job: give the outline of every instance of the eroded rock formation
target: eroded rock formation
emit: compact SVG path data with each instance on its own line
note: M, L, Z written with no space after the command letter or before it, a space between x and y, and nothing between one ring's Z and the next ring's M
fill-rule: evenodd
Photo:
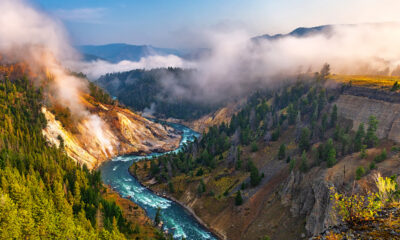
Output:
M47 127L42 131L50 143L57 145L64 144L65 150L69 156L81 164L85 164L91 169L96 167L104 161L118 155L137 153L148 153L156 151L160 152L173 150L178 147L181 137L173 128L153 122L138 115L126 109L116 106L107 105L98 103L94 104L85 101L86 108L92 113L89 117L81 119L75 123L76 131L71 131L64 127L48 109L44 108L42 110L47 120Z

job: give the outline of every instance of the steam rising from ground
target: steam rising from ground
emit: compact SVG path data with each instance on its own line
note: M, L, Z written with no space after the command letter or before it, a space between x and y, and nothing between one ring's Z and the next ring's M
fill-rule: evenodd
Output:
M106 137L107 135L103 133L107 127L100 118L89 113L82 104L81 99L82 94L86 89L85 82L78 78L68 73L63 66L65 63L79 60L79 56L74 49L70 45L66 34L62 26L58 22L37 10L22 0L0 0L0 7L2 11L0 18L0 60L4 63L24 62L29 64L30 70L41 79L47 78L50 79L50 90L57 103L69 108L73 116L85 120L92 131L93 136L99 140L103 148L109 150L110 142Z

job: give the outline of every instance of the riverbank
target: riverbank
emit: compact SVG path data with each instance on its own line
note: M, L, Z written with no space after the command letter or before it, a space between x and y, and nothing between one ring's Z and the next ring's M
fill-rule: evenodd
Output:
M157 228L154 227L151 220L147 215L145 211L136 204L128 199L124 198L117 192L112 189L111 186L104 185L104 190L102 193L102 195L105 199L114 201L120 208L124 217L130 224L133 231L129 236L132 239L140 238L138 239L147 238L153 238L157 236ZM98 225L102 225L101 221Z
M175 198L173 196L162 193L153 188L152 189L150 185L146 185L141 181L139 179L134 173L133 166L135 165L131 165L128 170L130 175L136 179L137 179L140 184L147 189L153 193L159 196L167 199L176 203L183 208L204 228L208 231L209 231L220 240L224 240L228 238L227 237L223 235L204 222L199 216L197 216L195 212L191 208Z

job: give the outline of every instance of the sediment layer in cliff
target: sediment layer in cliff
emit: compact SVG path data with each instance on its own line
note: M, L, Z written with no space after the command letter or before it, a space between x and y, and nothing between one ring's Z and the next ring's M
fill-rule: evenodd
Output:
M344 91L344 94L340 95L336 103L338 107L338 115L353 122L352 130L356 131L360 123L367 124L370 116L375 116L379 122L377 132L377 136L380 138L386 138L395 141L396 143L400 143L400 94L390 92L358 87L353 87Z

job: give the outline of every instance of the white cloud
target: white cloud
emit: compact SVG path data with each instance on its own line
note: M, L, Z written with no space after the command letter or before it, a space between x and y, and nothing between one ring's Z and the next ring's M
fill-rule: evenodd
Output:
M188 62L177 56L173 55L162 56L160 55L151 56L143 57L138 61L132 61L124 60L114 64L106 61L100 60L93 61L89 62L75 62L71 63L71 67L77 71L83 72L91 79L96 79L103 75L107 73L121 72L128 71L135 69L146 69L163 68L172 67L187 68L195 66L192 63Z

